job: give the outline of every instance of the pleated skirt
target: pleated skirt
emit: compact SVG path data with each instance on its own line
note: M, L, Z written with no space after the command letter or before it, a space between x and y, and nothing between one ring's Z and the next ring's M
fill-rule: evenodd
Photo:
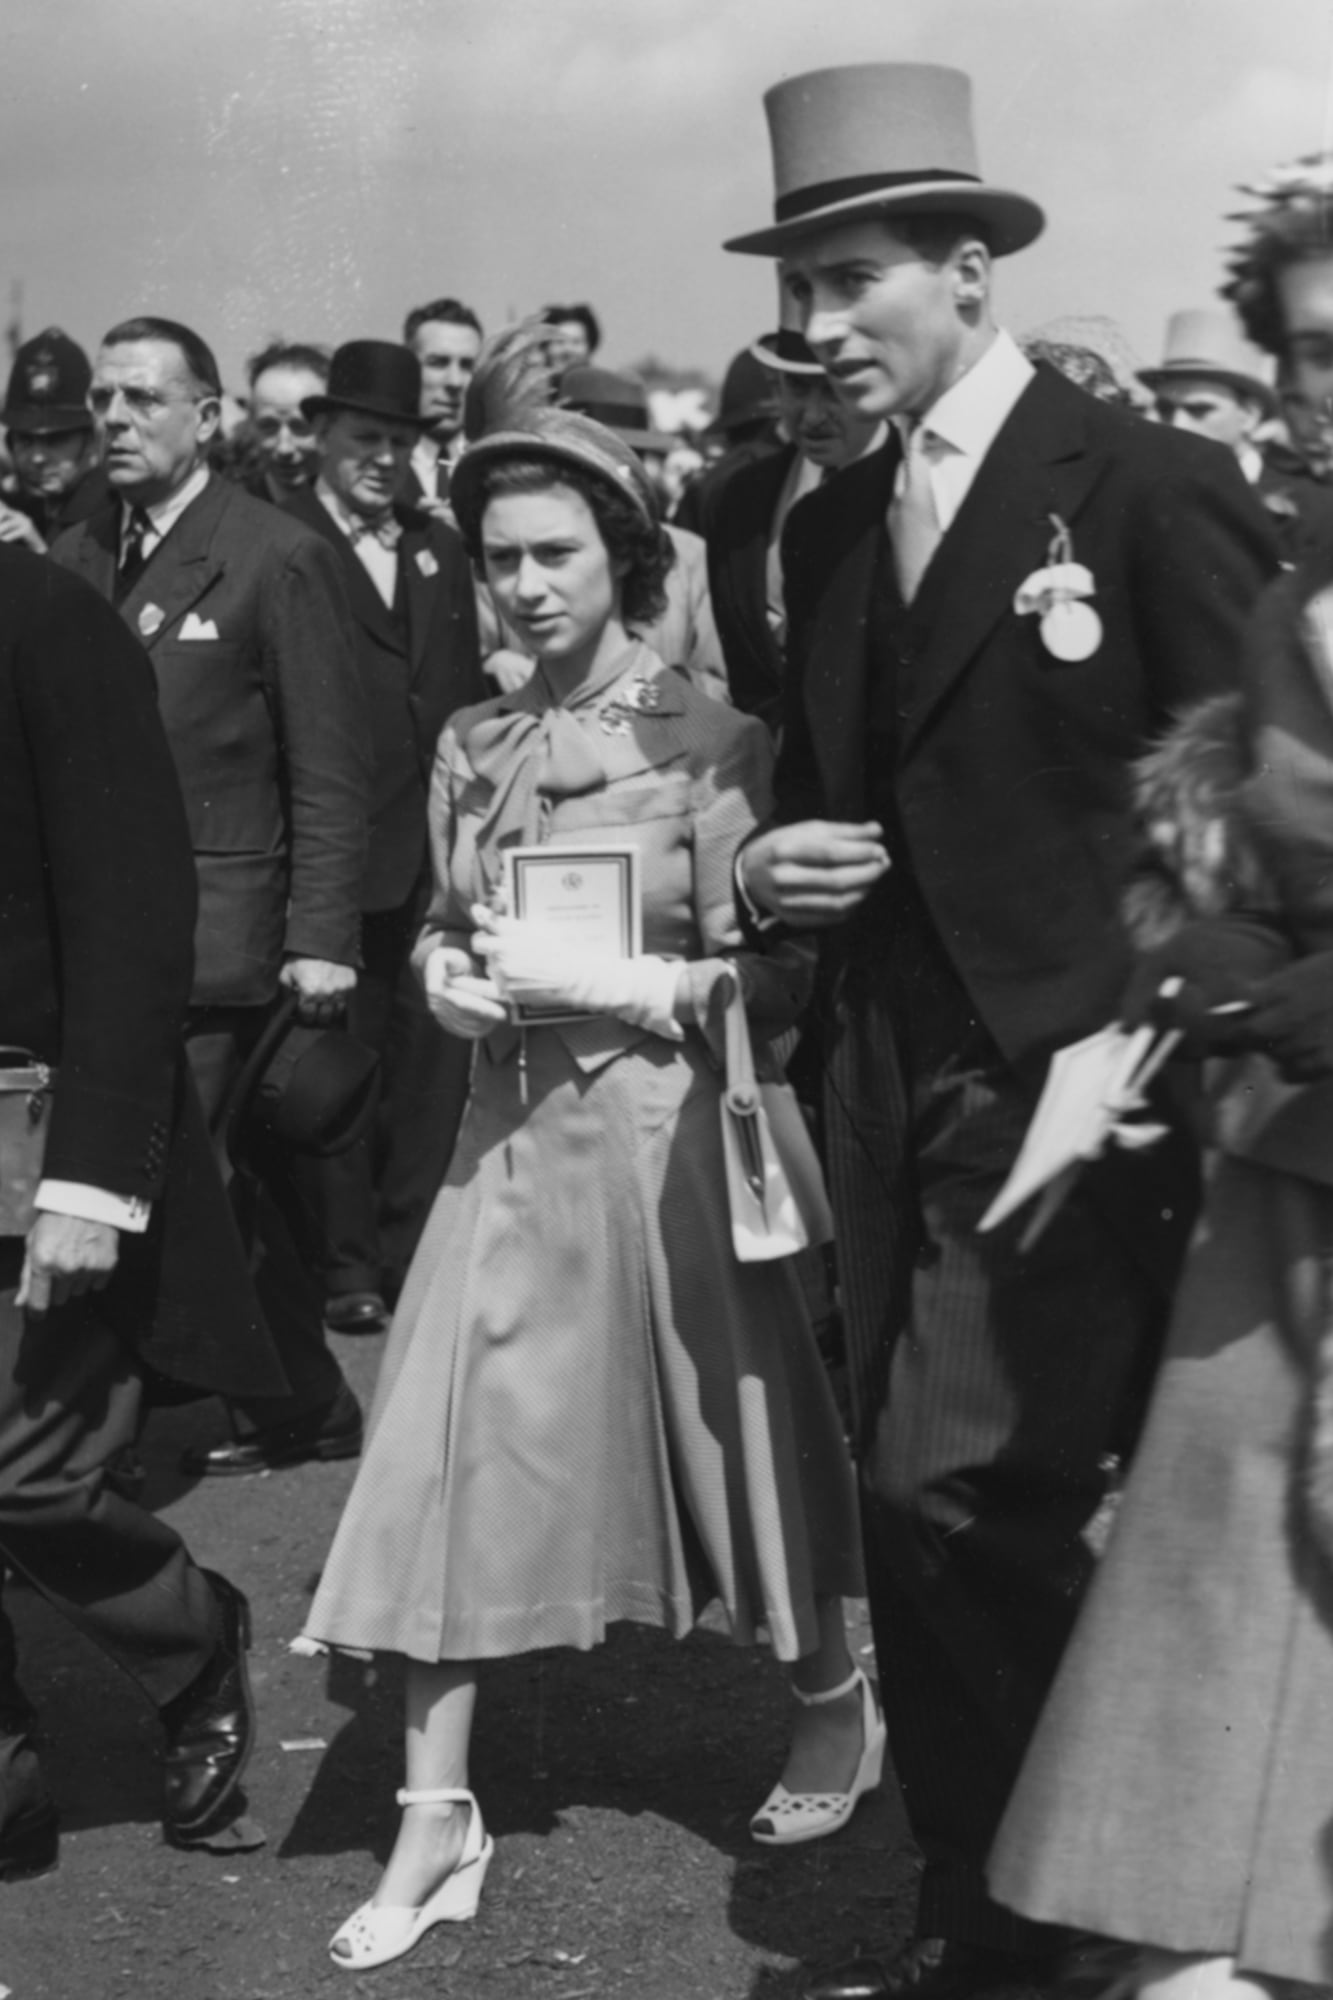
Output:
M686 1633L709 1598L720 1598L735 1638L749 1642L763 1624L779 1659L795 1659L817 1644L816 1599L863 1589L853 1482L839 1421L791 1261L742 1266L732 1252L719 1120L719 1083L697 1036L675 1045L653 1037L592 1070L581 1069L553 1028L528 1032L526 1105L517 1062L481 1052L457 1150L409 1274L388 1340L360 1467L309 1616L307 1634L334 1646L399 1652L421 1661L482 1659L557 1645L589 1648L619 1619Z

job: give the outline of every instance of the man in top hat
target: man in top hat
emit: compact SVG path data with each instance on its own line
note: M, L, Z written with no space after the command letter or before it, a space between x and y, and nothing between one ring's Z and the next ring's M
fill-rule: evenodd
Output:
M877 63L795 77L767 95L778 187L774 223L727 246L774 258L814 354L863 417L890 420L890 441L795 509L786 534L789 694L776 779L776 823L743 849L737 870L750 923L817 932L826 954L826 1114L872 1611L891 1752L924 1863L914 1942L894 1962L860 1961L814 1983L819 2000L915 1993L931 2000L1046 1975L1053 1940L989 1900L985 1855L1090 1574L1086 1528L1105 1498L1108 1462L1131 1447L1196 1197L1194 1152L1175 1127L1150 1152L1095 1162L1035 1246L1020 1246L1022 1221L982 1237L976 1225L1015 1159L1053 1051L1115 1020L1131 962L1117 907L1132 852L1127 764L1178 707L1229 684L1246 610L1276 563L1267 526L1231 456L1209 442L1125 416L1026 360L992 317L992 263L1035 239L1044 221L1034 202L983 181L973 147L968 79L945 67Z
M1333 529L1333 493L1300 469L1272 462L1264 448L1263 429L1278 413L1271 360L1247 342L1231 315L1219 308L1177 311L1168 321L1163 359L1158 367L1139 371L1139 380L1153 393L1158 420L1212 439L1234 451L1243 472L1272 519L1284 561L1293 563L1312 547L1326 546Z
M440 298L411 310L406 316L402 339L418 360L421 372L420 425L412 448L401 497L410 505L428 507L447 504L450 475L463 445L463 414L465 394L484 340L481 321L470 307L454 298Z
M349 615L335 556L320 536L210 471L207 453L220 421L221 389L214 355L195 332L173 321L141 316L111 328L97 353L90 396L114 498L106 507L59 538L52 555L118 606L121 618L148 651L189 818L200 895L186 1048L211 1128L220 1138L233 1082L282 991L296 994L303 1019L324 1024L341 1020L356 982L369 772L365 702L348 636ZM283 1355L292 1394L252 1406L260 1428L252 1450L260 1467L359 1450L360 1410L323 1338L319 1298L300 1239L300 1206L279 1177L266 1181L257 1238L259 1296ZM200 1463L195 1470L240 1470Z
M52 326L17 348L0 417L18 485L0 505L0 541L21 542L40 554L63 528L87 517L107 501L107 486L100 469L98 444L87 400L92 371L83 349L60 329Z
M773 374L785 444L780 451L745 460L719 478L709 506L707 544L711 592L726 659L728 680L734 705L764 718L776 731L781 718L786 616L781 544L788 517L796 503L843 468L884 444L883 421L866 417L839 396L802 335L792 327L761 337L753 350L756 359Z
M666 607L661 617L638 634L669 665L684 673L702 691L720 699L728 699L726 666L710 599L706 548L700 535L671 522L666 526L676 557L665 583ZM660 504L664 501L662 466L676 439L653 428L646 386L637 376L590 365L569 367L559 382L559 403L598 420L617 432L644 462Z
M362 967L349 1018L354 1035L382 1054L379 1131L318 1166L314 1175L325 1233L326 1324L341 1332L378 1332L386 1322L385 1292L396 1293L447 1165L466 1090L469 1050L434 1024L408 962L430 887L426 805L435 746L445 722L458 707L487 697L481 674L472 572L459 535L439 518L396 501L416 441L430 420L423 412L423 369L409 346L359 339L336 350L327 387L302 405L316 436L316 483L290 501L290 513L329 544L343 577L374 756L368 854L361 892Z

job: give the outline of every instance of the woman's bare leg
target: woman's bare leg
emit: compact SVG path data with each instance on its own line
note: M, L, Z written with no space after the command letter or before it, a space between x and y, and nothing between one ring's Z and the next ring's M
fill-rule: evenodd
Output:
M469 1746L476 1696L476 1669L472 1663L445 1662L432 1665L409 1660L406 1679L406 1790L467 1788ZM397 1840L372 1902L381 1906L416 1907L439 1885L459 1857L467 1830L469 1809L442 1805L410 1805L404 1808Z
M855 1688L837 1700L812 1707L798 1706L787 1762L782 1773L782 1782L793 1793L826 1793L850 1790L864 1748L860 1688ZM854 1667L847 1645L843 1604L840 1596L818 1599L819 1644L815 1650L796 1661L790 1672L795 1687L805 1694L822 1693L847 1681Z

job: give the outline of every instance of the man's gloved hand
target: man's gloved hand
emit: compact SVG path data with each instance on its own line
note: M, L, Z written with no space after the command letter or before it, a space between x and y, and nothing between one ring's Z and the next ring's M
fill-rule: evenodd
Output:
M1252 1005L1262 982L1292 962L1292 944L1270 919L1238 915L1196 920L1163 944L1139 957L1122 1002L1119 1016L1126 1027L1135 1028L1150 1023L1182 1033L1186 1052L1199 1056L1238 1053L1258 1046ZM1164 997L1162 989L1178 983L1178 989Z
M673 1013L681 971L679 963L648 954L633 959L597 958L571 948L558 933L535 923L496 915L479 905L472 913L478 924L472 950L485 961L496 985L509 999L572 1012L611 1015L671 1040L682 1040L683 1032Z
M1316 1082L1333 1075L1333 950L1298 959L1264 979L1255 989L1253 1010L1247 1020L1253 1044L1270 1056L1285 1079L1300 1083Z

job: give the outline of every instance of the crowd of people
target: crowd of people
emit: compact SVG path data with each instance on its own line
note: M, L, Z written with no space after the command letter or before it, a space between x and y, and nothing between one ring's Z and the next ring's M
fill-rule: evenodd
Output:
M621 1619L685 1635L716 1600L734 1637L786 1662L795 1704L787 1760L749 1826L769 1846L835 1837L891 1763L923 1861L914 1936L896 1955L811 1970L808 2000L959 2000L1016 1987L1186 2000L1333 1985L1327 1770L1333 1730L1333 156L1300 160L1263 181L1214 303L1174 314L1157 365L1135 371L1101 322L1064 320L1014 340L994 316L993 267L1042 233L1042 209L980 173L966 77L935 65L871 63L794 77L769 92L774 218L725 248L777 261L783 311L727 371L709 464L688 481L637 377L605 367L592 309L560 304L495 333L451 296L408 311L400 340L275 341L254 356L235 425L208 342L174 319L136 314L85 350L54 327L18 348L1 413L11 470L0 521L0 1574L23 1578L135 1679L163 1719L165 1835L181 1847L236 1849L254 1727L247 1598L142 1503L141 1428L155 1403L213 1396L226 1420L185 1469L214 1480L359 1460L298 1645L406 1659L402 1822L384 1874L327 1947L344 1971L371 1971L477 1910L494 1850L468 1750L487 1659L598 1641ZM1012 1169L1054 1053L1116 1022L1172 1036L1141 1124L1085 1163L1037 1229L977 1227ZM749 1037L762 1092L791 1073L829 1185L834 1242L744 1255L729 1121ZM0 1882L55 1866L60 1836L10 1622L0 1606ZM631 885L619 941L591 944L518 890L546 849L580 868L621 856ZM387 1337L366 1417L328 1335ZM870 1601L879 1691L847 1652L843 1599Z

